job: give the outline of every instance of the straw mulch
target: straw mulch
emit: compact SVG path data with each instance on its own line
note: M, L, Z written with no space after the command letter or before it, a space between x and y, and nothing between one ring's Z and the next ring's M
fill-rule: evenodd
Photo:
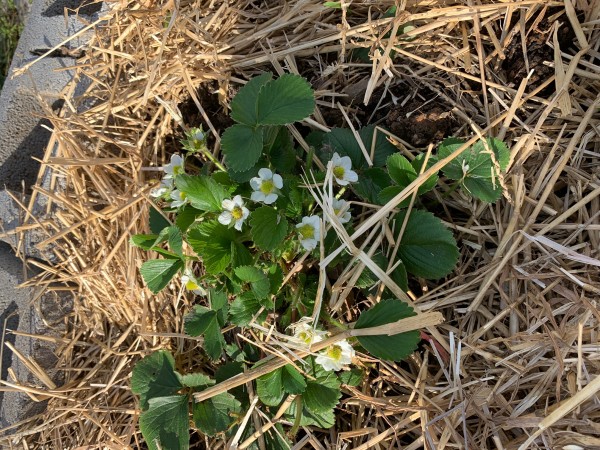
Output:
M29 284L75 293L75 302L64 337L55 338L64 385L19 384L37 400L49 400L46 412L9 431L18 448L139 448L137 402L128 385L133 363L158 348L171 348L181 372L213 369L200 355L197 341L184 336L181 319L194 301L175 285L155 297L145 289L137 269L148 255L128 244L131 234L147 232L149 189L160 173L156 170L177 147L184 129L201 123L210 129L215 156L219 154L219 135L228 124L226 105L244 81L262 71L299 73L311 82L317 93L318 110L306 126L323 129L347 124L341 109L356 127L375 121L391 129L400 152L415 154L446 135L500 137L511 147L511 165L503 180L504 196L495 206L475 201L456 191L447 193L437 214L453 229L462 254L453 276L435 283L416 280L409 295L420 312L441 312L446 322L426 331L438 344L427 343L402 364L358 358L370 375L359 388L345 388L333 430L302 429L293 448L401 449L549 449L600 448L600 350L599 346L600 242L600 4L597 0L492 2L400 1L395 17L383 17L394 1L341 1L343 9L329 9L316 0L270 1L149 0L145 2L114 2L106 15L88 27L94 32L82 59L78 60L76 81L90 84L84 95L76 96L74 86L66 93L63 114L51 118L55 129L41 170L53 183L34 187L33 198L47 198L52 213L42 218L28 217L22 229L38 229L57 262L51 266L29 260L44 271ZM385 212L366 206L362 217L374 225L354 241L369 255L378 247ZM355 320L357 311L348 297L335 305L334 315L346 322ZM226 448L225 440L193 437L199 448ZM357 61L350 52L363 47L372 57L370 62ZM345 285L328 279L327 288L349 295ZM415 28L400 37L395 32L406 22ZM265 348L260 332L248 336ZM294 133L304 148L303 128ZM265 418L255 411L252 419L262 423ZM441 199L448 187L444 185L435 194Z

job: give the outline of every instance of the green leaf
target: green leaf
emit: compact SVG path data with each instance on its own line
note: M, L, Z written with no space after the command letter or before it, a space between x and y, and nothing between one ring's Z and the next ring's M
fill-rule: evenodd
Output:
M281 369L282 371L281 375L282 383L283 388L287 393L296 395L301 394L306 390L307 385L306 381L300 372L293 367L294 366L288 364Z
M159 210L152 206L150 206L149 215L149 224L151 232L158 235L164 228L170 226L171 224L159 211Z
M358 182L353 185L353 188L358 195L365 201L376 204L378 203L378 196L381 190L386 188L391 185L391 181L386 171L380 168L375 168L365 169L361 175L360 173Z
M250 223L253 242L261 249L265 251L273 251L283 242L288 230L288 221L283 217L272 207L263 206L255 210L250 217Z
M238 354L240 361L222 364L215 372L215 379L217 383L220 383L244 372L244 365L241 361L248 360L245 353L238 345L234 344L230 348L235 348L235 350ZM249 405L249 398L246 385L245 384L227 391L230 393L239 401L241 402L242 408L247 408Z
M242 266L235 268L234 272L238 278L243 281L251 284L252 291L258 300L262 302L262 300L269 300L267 297L270 292L270 283L265 273L261 270L252 266ZM264 306L270 307L273 306L269 304Z
M361 384L364 378L364 374L362 370L358 368L354 367L349 370L340 372L338 376L341 383L346 385L353 386L357 386Z
M398 254L408 272L427 279L438 279L445 276L453 270L459 257L459 252L454 238L451 232L439 219L429 212L418 210L412 210L401 240ZM395 218L395 233L399 232L406 215L406 211L401 211Z
M448 178L460 181L464 188L473 196L487 202L493 202L500 198L502 190L498 180L499 172L493 161L492 152L500 170L504 171L508 165L510 158L510 152L503 142L494 138L487 138L486 142L491 152L487 149L483 141L479 141L474 145L463 151L460 155L445 166L442 170ZM456 151L463 145L463 141L453 138L448 138L441 143L439 149L439 158L447 157Z
M277 79L269 82L262 87L259 92L257 105L258 109L257 118L257 122L262 125L287 125L304 119L313 113L315 106L314 94L311 85L303 78L294 74L284 74Z
M195 252L202 258L206 271L210 274L220 274L228 267L231 262L232 254L232 243L234 243L236 238L235 230L227 227L215 221L210 221L199 224L188 231L188 242Z
M231 264L233 268L250 264L254 261L252 255L247 247L241 243L236 241L231 241Z
M351 160L353 169L359 169L366 166L366 160L352 130L345 128L332 128L331 131L324 136L324 143L329 145L332 151L322 154L324 164L331 159L334 152L336 152L341 156L349 156Z
M376 167L384 167L386 160L390 155L397 153L397 148L387 139L387 135L381 131L377 131L377 137L374 145L374 149L372 153L373 142L372 142L375 131L375 125L370 125L359 130L359 134L369 155L373 154L373 165Z
M211 289L209 293L210 296L211 308L213 311L226 310L228 309L228 300L227 293L223 291L219 291L215 289Z
M176 226L184 233L187 231L190 226L194 223L196 219L202 212L190 205L184 205L178 212L175 221Z
M228 174L232 180L238 183L247 183L253 178L258 176L259 169L263 167L267 167L268 163L264 157L261 157L252 167L247 170L243 171L229 171Z
M189 430L188 407L189 400L187 395L176 395L150 399L150 408L141 414L139 421L140 429L145 440L149 450L185 450L189 448L189 442L190 434Z
M397 184L404 187L408 186L416 177L416 172L409 160L399 153L397 153L388 157L386 164L390 178Z
M200 305L196 305L193 310L184 317L184 327L185 331L189 336L196 337L204 334L209 327L214 323L218 325L217 312Z
M468 192L472 196L489 203L493 203L501 198L502 194L502 188L497 179L495 182L495 186L492 178L476 178L468 177L463 180L462 185Z
M486 141L488 149L482 140L479 141L474 144L473 149L474 152L480 154L485 154L491 158L488 148L493 152L501 171L505 171L510 161L510 152L508 148L504 142L498 139L494 138L487 138ZM486 172L481 173L475 173L483 176Z
M260 377L256 379L257 389L257 394L262 402L266 405L271 406L278 406L283 399L285 394L283 388L282 377L283 367Z
M204 335L204 349L210 358L214 360L220 357L225 342L220 328L223 324L219 322L219 312L197 305L192 312L185 316L184 321L184 327L187 334L193 337Z
M418 192L420 194L427 192L434 188L437 183L439 178L437 172L429 178L419 187ZM411 163L412 167L414 168L415 174L421 173L421 168L425 160L425 154L421 152ZM429 160L428 158L426 169L422 171L424 172L438 162L438 158L434 156L430 155Z
M381 204L386 204L411 183L418 178L424 159L424 154L420 155L410 163L405 157L398 153L389 156L386 163L390 177L397 185L385 188L379 193L378 198ZM426 180L418 189L417 193L420 195L430 190L436 185L438 178L437 173ZM401 202L398 206L400 208L407 207L410 202L410 197ZM428 168L435 163L435 158L430 158L428 162Z
M131 245L141 248L144 250L150 250L159 236L155 234L138 234L131 236L130 241Z
M137 362L133 369L131 384L132 392L140 396L140 403L142 410L146 410L149 405L148 401L152 398L172 395L182 388L182 385L178 375L174 368L174 358L169 352L160 350L155 352L150 355L145 357Z
M203 176L184 175L178 175L175 179L175 187L186 194L192 206L201 211L219 212L223 209L221 205L223 200L229 197L229 192L221 185L209 177Z
M162 290L183 267L183 261L180 259L153 259L143 263L140 269L140 272L146 284L152 293L156 294Z
M420 339L420 332L417 330L389 336L387 335L365 336L357 337L360 344L374 356L381 359L396 361L401 360L408 356L416 349ZM393 323L405 318L415 315L414 311L407 305L399 300L395 299L383 300L370 309L361 314L355 325L356 329L368 328Z
M379 278L375 276L369 268L365 268L359 277L355 284L357 287L371 289L379 280ZM406 291L408 288L406 270L403 263L399 263L390 275L393 281ZM388 259L381 253L377 253L371 258L383 271L387 271L388 265Z
M334 371L324 371L319 367L316 373L316 380L306 380L306 388L303 394L304 403L307 409L314 413L322 413L333 409L337 404L341 396L340 386L340 382Z
M328 429L334 426L335 422L335 418L334 409L330 409L320 413L315 413L309 410L303 405L302 412L302 416L300 420L300 426L316 426L324 429ZM287 411L288 418L290 422L294 422L296 414L296 405L293 403Z
M187 387L196 388L205 388L215 384L215 380L212 379L208 376L204 374L200 373L190 373L192 374L180 375L180 380L182 385Z
M248 325L254 316L259 310L261 305L258 299L251 293L247 292L238 296L230 305L230 321L237 326L244 326ZM257 320L261 321L261 318L267 314L263 312L262 316Z
M309 357L307 360L313 369L308 373L314 377L314 380L306 379L306 389L302 395L303 407L302 412L301 425L305 426L314 425L325 428L330 428L335 422L334 410L341 396L340 381L335 373L326 371L319 365L314 362L314 358ZM287 413L291 416L291 420L295 420L296 409L296 405L293 403Z
M241 413L241 403L232 395L226 392L217 395L205 401L195 404L193 410L193 417L196 427L203 433L209 436L214 436L219 433L225 431L233 424L234 420L233 416Z
M225 341L223 335L219 326L218 321L212 321L204 333L204 349L209 357L213 360L219 359L221 355L225 345Z
M259 269L253 266L239 266L234 271L237 277L242 281L251 283L259 281L265 278L265 274Z
M221 144L227 166L234 172L241 172L246 171L252 168L260 158L263 148L263 128L258 128L254 129L246 125L236 124L226 129L221 138Z
M265 73L253 78L246 83L238 92L231 102L231 118L237 122L254 127L258 122L257 117L257 105L259 92L264 85L272 79L272 73Z
M398 195L405 188L397 185L393 185L383 189L378 193L377 198L380 205L385 205ZM397 208L404 208L408 206L410 202L410 197L409 197L398 204Z
M163 242L167 241L172 252L180 257L183 257L183 239L182 234L179 228L175 226L171 225L171 226L164 228L157 237L153 247L159 245Z
M291 173L296 163L296 154L294 150L293 142L289 131L285 127L281 127L269 151L269 158L274 169L280 173Z
M261 305L268 309L273 309L273 302L269 294L271 289L269 279L265 277L265 278L257 282L251 284L251 288L253 293L258 300Z
M270 430L264 434L265 444L265 448L269 450L288 450L292 449L293 445L291 441L287 437L282 425L278 423Z
M269 267L268 274L271 290L271 294L277 294L282 285L283 279L283 272L280 266L276 264L274 264Z

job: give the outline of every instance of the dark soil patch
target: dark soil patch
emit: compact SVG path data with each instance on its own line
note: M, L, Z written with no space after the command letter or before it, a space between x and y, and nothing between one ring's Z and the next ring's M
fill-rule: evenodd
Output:
M415 147L424 147L431 143L436 143L440 141L451 134L455 124L450 112L452 107L434 98L429 92L424 92L424 96L420 95L413 98L403 105L398 105L391 108L388 113L385 119L385 123L390 131L397 136Z
M508 46L505 59L502 64L502 68L505 72L507 82L514 87L518 86L527 75L530 70L534 70L529 82L530 88L535 88L554 75L554 68L548 64L554 60L554 50L546 41L552 42L553 25L557 21L548 19L553 15L553 10L547 10L546 15L535 28L530 31L526 38L527 62L524 56L523 51L521 33L517 34ZM561 50L564 51L573 45L575 34L566 15L559 17L558 39ZM555 92L555 86L552 84L542 90L539 95L545 97L549 96ZM532 21L537 19L532 17Z
M196 95L201 105L212 124L221 136L225 129L234 123L229 115L229 111L219 103L218 87L216 82L204 83L197 91ZM208 125L192 98L190 98L178 105L186 125L191 128L201 126L205 131L209 129ZM215 143L215 139L212 133L208 133L208 142L209 148L213 147ZM178 137L177 141L184 136L182 135Z

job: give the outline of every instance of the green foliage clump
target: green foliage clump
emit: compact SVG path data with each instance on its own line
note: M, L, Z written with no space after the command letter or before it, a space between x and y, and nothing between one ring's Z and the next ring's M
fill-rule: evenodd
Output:
M315 108L314 94L307 80L291 73L274 79L270 72L251 79L231 101L231 116L235 122L221 137L222 162L210 153L203 128L189 129L183 142L184 156L173 155L159 186L151 192L158 204L150 209L150 234L132 236L131 244L159 255L143 263L140 272L149 290L155 294L169 287L174 278L180 277L182 288L199 296L200 302L182 319L186 334L201 339L204 357L218 367L213 377L199 373L180 375L170 352L159 351L139 361L133 370L132 389L141 399L140 429L150 448L188 449L190 414L195 428L210 437L220 433L233 437L251 400L243 387L195 403L192 394L265 363L250 346L239 347L231 330L260 325L287 336L291 348L307 350L322 343L323 348L292 365L288 364L255 379L255 391L265 411L283 414L283 418L293 424L287 435L292 437L300 426L331 427L335 421L335 409L341 397L343 385L359 385L364 374L359 367L351 367L356 347L379 359L398 361L412 354L421 338L418 331L393 334L362 335L360 329L391 325L416 313L387 289L381 290L385 299L360 314L348 339L328 340L332 326L348 329L329 315L327 308L316 309L318 270L311 269L323 248L326 255L343 244L332 226L351 234L358 223L355 203L379 205L398 203L390 219L392 234L400 238L393 248L386 240L371 260L405 291L412 276L436 281L452 272L460 255L452 233L437 216L426 210L419 198L437 187L440 174L432 168L461 148L463 142L453 138L443 141L436 154L420 154L408 160L372 125L353 131L337 127L326 133L314 131L304 139L312 146L308 153L296 148L287 125L306 119ZM492 138L468 148L441 169L443 174L465 193L488 202L500 197L502 174L508 165L509 153L504 143ZM360 303L379 282L370 268L364 270L353 285ZM286 434L279 424L265 437L275 449L288 446ZM334 276L351 263L351 254L340 253L325 269ZM395 200L425 172L428 177L417 189L415 198ZM202 164L196 174L187 173L186 161L193 158ZM306 261L299 272L289 273L300 258ZM246 424L245 437L255 432L252 424ZM315 157L321 161L325 170L316 170Z

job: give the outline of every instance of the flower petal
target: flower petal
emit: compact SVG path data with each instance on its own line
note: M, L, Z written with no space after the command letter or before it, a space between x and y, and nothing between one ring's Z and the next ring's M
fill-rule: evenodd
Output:
M251 186L253 190L259 190L261 186L262 180L260 177L255 177L250 180L250 186Z
M305 239L300 241L301 244L305 250L310 251L314 250L317 246L318 241L315 239Z
M277 174L274 174L273 176L273 180L274 186L278 189L282 189L283 185L283 181L281 176Z
M351 170L347 170L345 174L344 179L349 182L354 182L358 181L358 177L357 173Z
M230 199L226 199L222 201L222 208L224 208L226 210L230 211L236 206L234 202Z
M238 206L243 207L244 203L242 199L241 195L236 195L233 199L233 201L237 207Z
M229 225L231 222L233 218L232 214L228 211L224 211L219 215L218 219L219 223L223 224L224 225Z
M260 191L254 191L251 195L251 200L255 202L264 202L266 197L265 194Z
M261 168L258 172L259 177L263 179L264 180L269 180L273 178L273 173L270 169L266 168Z
M266 204L271 204L275 202L277 200L278 196L277 194L272 193L270 194L269 194L265 197L264 202Z
M349 171L351 168L352 164L351 160L349 156L344 156L339 159L339 164L336 165L341 166L347 171Z

